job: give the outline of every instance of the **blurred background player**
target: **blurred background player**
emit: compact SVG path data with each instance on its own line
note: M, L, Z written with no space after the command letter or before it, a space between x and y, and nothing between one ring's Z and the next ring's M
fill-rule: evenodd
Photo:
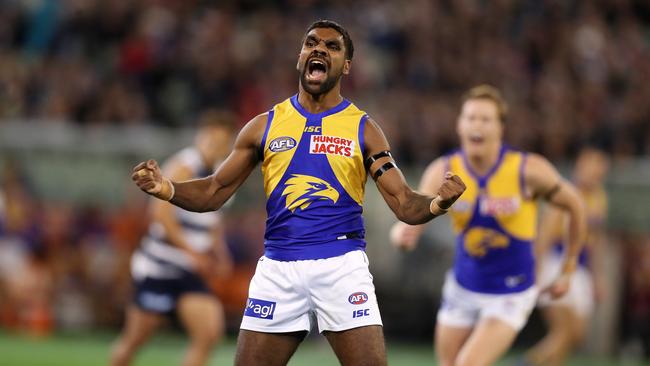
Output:
M450 210L453 229L457 237L454 265L445 280L442 303L437 317L435 339L436 354L442 366L470 366L491 365L507 351L519 331L523 328L536 301L538 292L535 282L535 268L532 245L536 236L537 216L537 199L541 198L568 213L570 218L569 240L560 273L549 286L548 292L557 297L568 289L582 243L585 229L584 211L579 195L573 186L562 178L553 166L543 157L514 150L504 145L502 137L508 108L499 91L494 87L482 85L471 89L463 98L463 105L456 125L462 149L432 162L422 177L419 189L424 193L436 192L445 172L449 170L468 183L466 192ZM413 250L424 227L396 223L391 232L391 239L396 246Z
M605 232L608 204L607 195L603 185L609 166L609 159L602 151L592 148L584 148L579 153L574 170L573 180L584 201L588 225L586 243L579 256L577 269L571 280L571 287L565 295L554 300L547 294L541 294L538 305L543 308L544 317L549 327L547 335L528 352L527 359L534 365L562 365L573 348L577 347L584 338L594 307L594 300L600 301L607 292L605 288L603 254L606 244ZM543 287L548 285L557 276L561 269L566 229L566 216L563 211L549 206L544 212L535 246L535 251L539 269L538 283Z
M198 213L187 211L160 200L152 200L151 205L151 222L148 234L143 238L141 246L132 256L131 269L135 287L134 303L127 309L126 320L122 333L113 347L111 362L114 366L128 365L139 348L161 324L165 317L174 312L190 337L190 343L182 365L204 365L214 344L218 342L224 333L224 316L221 302L209 291L207 282L211 277L228 275L233 265L224 240L221 214L216 212ZM164 168L167 175L177 180L188 180L209 175L219 166L231 148L233 133L233 119L228 113L209 110L200 115L194 146L183 149L169 159Z

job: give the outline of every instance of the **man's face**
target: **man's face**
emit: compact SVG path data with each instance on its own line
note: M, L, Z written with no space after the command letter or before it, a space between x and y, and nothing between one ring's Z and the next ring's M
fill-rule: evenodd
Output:
M460 116L459 115L457 129L463 148L470 154L484 154L486 150L498 144L502 140L503 128L502 123L499 118L498 108L494 102L488 99L470 99L463 104Z
M589 189L600 186L606 178L609 167L609 161L606 155L598 150L590 149L584 149L579 155L574 168L574 179L579 186Z
M320 95L326 93L332 89L340 79L343 74L348 74L350 69L351 62L345 58L346 51L343 37L337 30L330 28L315 28L308 33L304 40L297 64L297 69L300 75L300 83L304 90L310 94L315 95Z

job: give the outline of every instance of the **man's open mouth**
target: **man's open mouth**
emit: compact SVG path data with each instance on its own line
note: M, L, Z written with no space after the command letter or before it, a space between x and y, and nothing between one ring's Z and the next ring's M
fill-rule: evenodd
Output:
M327 76L327 71L328 67L326 62L320 59L314 58L307 61L307 71L306 75L308 80L310 81L323 82Z

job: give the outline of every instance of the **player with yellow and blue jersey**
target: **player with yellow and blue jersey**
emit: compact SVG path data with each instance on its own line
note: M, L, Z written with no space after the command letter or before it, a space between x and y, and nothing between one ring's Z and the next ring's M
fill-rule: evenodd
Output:
M568 292L560 298L552 299L546 295L541 295L538 304L542 309L548 328L548 334L529 351L526 358L531 365L560 365L564 363L569 353L579 345L585 336L596 301L602 300L605 294L604 263L606 239L605 231L607 218L608 204L607 194L604 188L604 182L610 162L605 153L593 147L582 148L578 155L573 173L573 179L584 201L587 219L587 236L585 245L578 258L578 265ZM566 216L562 211L550 206L545 211L540 224L540 232L537 239L535 250L538 261L539 284L543 286L548 285L561 269L561 258L565 246Z
M335 22L319 20L309 27L304 38L297 65L300 76L298 94L278 104L270 111L253 118L240 132L230 155L214 174L205 178L175 183L162 176L156 163L152 160L136 165L132 178L141 189L150 194L191 211L210 211L218 209L245 180L257 164L261 160L268 213L265 236L265 254L260 260L250 286L236 353L235 365L285 365L311 327L311 317L316 318L319 330L325 335L343 365L386 365L386 359L381 319L366 256L362 212L366 174L370 174L388 205L400 220L414 224L424 223L445 212L464 191L464 185L458 176L447 173L435 195L422 195L411 189L392 159L387 141L378 125L365 113L340 95L340 78L350 72L353 44L346 30Z
M453 269L448 273L443 290L443 299L437 318L435 341L436 353L442 365L491 365L507 350L533 309L538 293L535 283L535 263L532 244L536 236L537 214L537 199L542 198L570 214L570 237L562 272L548 290L556 297L567 291L571 274L575 269L585 229L584 211L580 197L573 186L562 178L551 164L541 156L514 150L503 143L503 130L507 107L498 90L490 86L484 85L471 89L464 98L457 126L462 149L434 161L425 171L420 184L420 191L426 193L435 192L447 170L459 175L468 188L451 210L452 228L456 236L456 252ZM398 223L391 229L391 238L394 244L405 249L413 249L424 227Z

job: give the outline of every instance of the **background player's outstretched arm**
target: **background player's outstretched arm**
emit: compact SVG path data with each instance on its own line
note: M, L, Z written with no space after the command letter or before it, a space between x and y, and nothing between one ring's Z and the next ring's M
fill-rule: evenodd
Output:
M564 261L560 277L548 289L553 297L558 297L564 294L569 289L569 278L576 267L579 254L584 244L586 232L586 218L583 202L575 187L569 182L562 178L548 160L537 154L530 154L526 161L525 172L525 180L528 193L535 197L542 198L567 212L569 216L569 237L566 245Z
M241 184L245 181L259 161L258 149L267 119L267 114L263 114L254 118L246 124L237 137L233 150L216 172L208 177L179 182L173 182L162 175L157 163L153 159L140 163L134 169L132 178L140 189L162 200L168 200L172 203L184 209L191 211L203 212L217 210L227 201Z
M415 248L420 237L425 227L424 225L411 225L401 222L396 222L390 230L390 238L393 245L400 249L411 250ZM441 157L429 164L422 176L418 187L418 191L426 195L435 196L444 180L445 174L445 170L446 158Z
M404 177L399 169L395 167L387 170L376 179L377 186L384 199L400 221L413 225L427 222L446 211L465 190L465 185L458 176L450 174L445 175L435 195L427 195L413 191L406 182ZM381 152L390 150L389 144L379 126L372 119L368 118L365 123L364 136L366 157L373 156ZM387 156L378 159L371 164L368 170L372 177L385 164L389 162L395 163L391 157Z
M536 273L541 275L541 267L545 255L551 248L557 239L556 234L558 231L564 233L565 215L565 211L555 206L550 206L545 208L542 214L538 228L537 238L535 239L534 248L534 252L536 267Z

